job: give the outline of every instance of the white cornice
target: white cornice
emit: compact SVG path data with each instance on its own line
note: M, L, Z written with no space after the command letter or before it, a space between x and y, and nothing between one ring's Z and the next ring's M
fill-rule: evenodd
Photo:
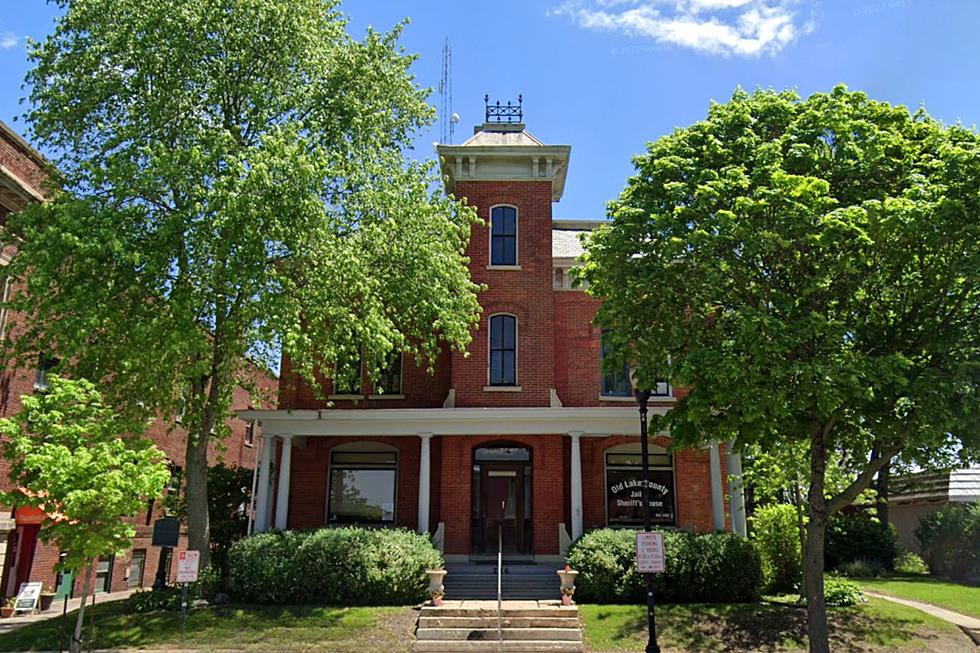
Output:
M264 433L272 435L322 436L417 436L420 432L438 435L521 435L581 433L586 436L639 435L639 417L634 407L577 407L543 408L466 408L330 410L238 410L240 419L260 421ZM650 413L664 414L670 406L650 406Z

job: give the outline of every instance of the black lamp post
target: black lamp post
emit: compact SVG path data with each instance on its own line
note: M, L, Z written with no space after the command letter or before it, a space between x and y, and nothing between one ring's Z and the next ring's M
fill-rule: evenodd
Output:
M639 406L640 422L640 435L643 485L642 494L644 509L644 530L649 533L652 529L652 514L650 502L649 473L648 444L647 405L651 391L636 389L635 394ZM645 579L647 598L648 640L645 650L646 653L661 653L656 636L655 610L653 573L646 573Z

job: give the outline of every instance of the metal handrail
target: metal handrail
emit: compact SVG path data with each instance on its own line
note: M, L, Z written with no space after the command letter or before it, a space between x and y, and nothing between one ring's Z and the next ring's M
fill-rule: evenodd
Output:
M503 518L506 513L506 500L501 502L501 518L498 522L498 545L497 568L497 619L498 641L498 650L502 650L502 528Z

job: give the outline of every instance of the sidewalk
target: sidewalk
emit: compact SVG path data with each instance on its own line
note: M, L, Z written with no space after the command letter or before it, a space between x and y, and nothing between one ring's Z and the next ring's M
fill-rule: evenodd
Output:
M32 622L58 617L62 614L64 607L63 599L54 602L48 611L29 614L21 614L5 619L0 619L0 634L6 633ZM110 601L124 599L131 595L136 590L130 589L123 591L105 594L98 594L95 601L96 605ZM68 600L68 613L79 608L81 602L80 598ZM88 596L87 607L92 606L92 597Z
M866 590L862 590L866 595L900 604L914 608L960 627L980 647L980 619L935 606L927 603L901 598Z

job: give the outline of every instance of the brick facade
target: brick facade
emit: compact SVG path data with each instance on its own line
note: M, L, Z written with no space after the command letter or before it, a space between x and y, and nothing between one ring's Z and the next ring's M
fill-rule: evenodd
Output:
M586 408L623 410L630 420L638 419L632 397L601 398L600 330L593 322L601 301L555 282L558 259L567 255L553 252L554 230L568 228L553 220L552 204L560 194L564 173L553 172L568 163L552 148L542 152L556 161L534 156L535 139L512 136L517 128L482 140L479 130L472 143L482 146L471 160L464 146L440 147L449 190L475 207L484 224L474 226L467 252L472 279L486 288L479 296L483 312L467 354L443 352L432 376L405 360L402 398L322 401L292 371L288 358L283 359L279 409L265 416L270 419L290 419L290 410L319 410L321 417L343 419L337 410L429 409L436 426L443 415L475 409L534 409L558 411ZM560 526L568 533L572 519L571 497L572 427L567 432L503 435L487 417L485 435L441 433L431 439L429 522L432 532L439 524L444 552L452 557L474 554L474 516L479 501L473 489L476 448L501 442L528 449L531 457L531 540L526 553L554 557L561 549ZM383 435L389 426L378 418L378 435L350 436L334 431L294 438L289 490L288 527L315 528L325 525L331 450L338 445L356 442L383 443L398 450L396 525L417 528L421 438ZM677 527L698 531L712 530L710 453L705 449L675 452L674 465ZM582 484L582 524L586 530L607 524L605 452L609 447L637 441L636 436L611 432L580 437ZM517 317L517 388L488 388L489 318L501 312ZM517 266L490 266L490 210L499 204L517 208ZM504 172L498 159L480 159L493 143L519 142L522 146L509 149L517 162ZM651 410L664 409L673 401L652 399ZM525 171L520 157L533 156ZM662 446L670 446L669 437L654 440ZM329 378L324 377L327 393L332 392Z
M45 194L46 164L40 156L4 124L0 123L0 225L6 216ZM149 586L153 581L160 555L159 549L151 546L152 521L165 515L159 501L150 512L134 520L137 533L132 546L122 555L115 558L111 565L110 592L128 588L130 564L135 551L145 552L144 576L140 584L134 578L134 585ZM24 578L16 578L12 568L16 550L25 550L24 534L30 531L16 525L11 508L0 507L0 562L5 562L0 587L0 596L13 595ZM254 445L245 443L246 422L232 418L228 423L232 431L228 437L210 446L209 457L210 462L254 468L259 436L256 428ZM21 411L21 395L31 395L35 390L36 368L5 366L0 373L0 417L7 417ZM184 468L186 432L168 420L158 419L149 426L145 434L162 450L172 464ZM29 580L42 582L47 589L57 583L54 568L59 556L58 548L38 541L30 568ZM253 381L265 394L276 394L277 379L255 367ZM243 409L252 407L249 393L240 387L234 391L233 408ZM0 458L0 488L10 491L9 464ZM24 316L13 314L5 316L14 339ZM80 595L82 581L80 577L75 579L74 595ZM15 252L7 250L0 261L4 264ZM182 534L181 550L186 547L186 534ZM171 574L175 571L175 563L172 558ZM0 281L4 277L0 265Z

